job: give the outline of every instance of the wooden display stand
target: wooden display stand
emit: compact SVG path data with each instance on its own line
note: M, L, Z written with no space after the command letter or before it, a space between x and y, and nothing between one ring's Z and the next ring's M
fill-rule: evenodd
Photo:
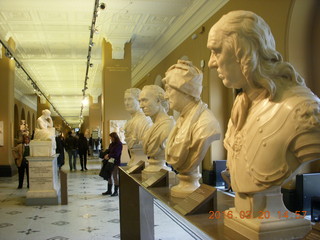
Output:
M129 174L128 171L129 167L120 167L119 173L120 177L120 192L119 196L120 210L120 231L121 239L126 240L150 240L154 239L154 203L164 212L176 221L196 239L226 239L225 236L229 239L245 240L246 239L239 234L230 230L225 231L223 221L223 217L212 220L213 212L221 212L231 207L233 203L233 198L229 196L219 192L214 188L204 184L185 199L172 197L170 193L170 188L172 184L171 178L168 184L164 184L167 178L165 172L159 173L159 178L155 181L151 181L159 183L162 182L161 187L157 184L147 184L147 180L143 182L141 173ZM220 199L221 205L217 206L217 197Z

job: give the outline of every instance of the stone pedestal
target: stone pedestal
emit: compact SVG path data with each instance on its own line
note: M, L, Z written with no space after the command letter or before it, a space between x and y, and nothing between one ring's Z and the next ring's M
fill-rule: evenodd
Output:
M35 156L33 157L40 156L52 156L56 153L55 151L56 147L55 140L48 140L44 141L36 140L32 140L29 145L30 147L30 156Z
M170 172L171 170L170 168L165 165L166 161L161 159L155 159L151 158L147 160L148 165L146 167L142 172L142 179L144 180L148 179L153 176L157 173L162 169L166 170Z
M199 167L197 167L194 171L187 173L179 173L177 176L179 180L179 183L171 188L171 196L181 198L185 198L199 187L200 187L199 179L201 178L201 174L199 172Z
M311 230L311 226L310 222L297 212L295 213L290 212L283 204L282 195L280 192L280 187L276 187L275 189L254 194L247 197L237 193L235 201L235 208L231 208L225 211L224 223L226 227L230 228L235 231L248 238L254 240L262 240L277 239L282 240L301 239Z
M58 154L54 154L56 155L50 156L26 157L29 162L29 177L30 187L27 193L26 198L26 205L58 205L60 201L60 186L58 174L57 160Z

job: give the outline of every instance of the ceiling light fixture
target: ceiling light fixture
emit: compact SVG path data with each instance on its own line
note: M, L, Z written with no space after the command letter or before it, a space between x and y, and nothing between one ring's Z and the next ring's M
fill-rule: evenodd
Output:
M89 42L87 59L86 74L85 73L84 87L82 90L83 99L82 102L80 112L79 128L81 128L81 126L83 122L82 115L83 117L83 111L85 104L84 100L86 99L86 90L88 89L87 85L88 83L87 82L89 78L88 73L89 75L89 68L91 68L93 67L93 63L90 63L92 47L95 45L93 41L93 35L99 33L95 26L96 20L97 19L99 10L104 10L106 7L105 3L103 3L99 4L99 0L95 0L92 19L91 23L91 27L89 28L90 32Z
M62 120L66 122L66 124L70 129L71 127L58 111L56 110L54 106L46 96L40 89L37 85L35 81L33 80L25 69L17 59L15 58L10 50L0 38L0 43L5 49L6 50L5 55L9 58L14 60L16 64L17 68L21 69L26 75L27 76L27 80L30 81L35 93L39 96L39 95L41 96L42 95L52 107Z
M13 58L14 60L14 58L11 52L6 48L5 55L7 57L12 60Z

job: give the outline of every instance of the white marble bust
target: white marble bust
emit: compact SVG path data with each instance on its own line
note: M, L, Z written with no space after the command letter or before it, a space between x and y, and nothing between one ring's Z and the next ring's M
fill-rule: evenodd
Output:
M152 123L151 119L145 115L140 107L139 102L139 95L141 90L137 88L130 88L125 91L124 98L124 102L125 108L129 113L131 115L131 119L127 121L124 127L125 135L125 140L127 144L130 155L130 161L128 162L128 166L132 166L141 160L146 161L147 158L143 151L142 142L143 137L148 129L151 127Z
M173 65L167 70L165 78L163 80L166 92L166 97L169 101L170 109L175 110L180 113L175 126L168 138L166 150L166 161L178 172L179 184L171 188L171 195L177 197L186 197L200 186L199 180L201 176L199 171L199 167L203 160L208 149L213 141L220 139L220 127L218 122L211 111L208 109L206 104L201 101L200 95L202 91L202 82L203 76L202 72L193 65L191 61L178 60L178 63Z
M21 120L20 131L22 135L27 135L28 137L29 133L29 129L28 124L24 121L26 120Z
M144 86L139 96L140 107L141 107L144 113L152 119L153 125L148 130L143 138L143 148L145 153L149 158L147 162L149 165L143 170L143 174L147 177L150 172L150 174L158 172L162 169L171 170L165 166L165 151L166 141L168 136L174 125L174 121L167 113L169 109L167 100L164 97L164 90L160 87L156 85L148 85Z
M219 76L226 87L231 88L242 89L242 91L236 98L233 106L224 144L228 152L227 163L230 171L232 189L237 192L235 202L236 211L251 211L256 218L258 211L269 211L273 219L277 219L277 211L286 211L280 196L276 202L274 195L280 195L280 185L293 176L303 164L320 158L320 120L319 98L312 93L305 85L303 78L297 73L292 65L284 61L280 53L276 51L274 38L267 23L260 17L250 11L234 11L223 16L211 29L209 33L207 46L211 51L211 56L208 64L210 68L216 68Z
M51 116L51 112L47 109L46 109L42 111L42 114L37 120L34 138L34 140L41 140L43 141L48 140L52 140L55 136L55 130L53 127L53 122Z

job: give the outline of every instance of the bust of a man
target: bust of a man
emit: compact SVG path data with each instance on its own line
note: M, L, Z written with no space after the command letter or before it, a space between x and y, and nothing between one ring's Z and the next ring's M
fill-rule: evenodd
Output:
M51 112L47 109L46 109L42 111L42 115L37 119L37 122L35 131L34 140L52 140L55 136L55 130L53 127L53 122L51 116Z
M167 113L169 109L168 107L168 103L164 96L165 91L160 87L156 85L148 85L144 86L139 96L140 107L141 107L146 116L148 116L152 119L153 125L148 130L143 138L143 147L145 154L149 157L148 161L149 165L144 169L144 173L152 173L159 172L162 168L167 169L165 165L165 151L166 141L168 136L174 125L174 121Z
M178 197L184 197L191 193L200 186L199 181L201 175L199 171L199 166L204 158L207 151L213 141L220 139L220 127L218 122L211 111L208 109L206 104L201 101L200 95L202 91L202 80L203 76L202 72L193 65L191 61L178 60L178 62L169 68L163 81L165 85L166 97L169 101L170 108L180 113L179 117L176 124L168 138L166 150L166 161L178 172L179 184L171 189L171 195Z
M139 102L139 95L141 90L137 88L130 88L125 91L124 98L124 102L125 108L129 113L131 115L131 119L127 121L124 127L125 135L125 140L127 144L130 155L130 160L128 166L134 165L136 163L141 160L147 160L146 156L143 152L142 139L148 129L151 127L152 123L151 119L145 115L140 107Z
M26 120L21 120L20 131L22 135L29 135L29 129L28 124L24 121Z
M280 187L287 179L291 179L303 164L320 158L320 100L306 86L303 78L297 73L292 65L284 61L281 55L275 48L275 41L268 25L262 18L249 11L233 11L223 16L211 29L209 33L207 46L211 51L211 56L208 65L212 68L217 68L218 75L226 87L231 88L242 89L241 93L237 95L232 110L224 143L225 147L228 151L227 164L230 171L232 189L237 192L235 202L237 212L248 211L252 213L253 217L257 217L259 211L268 211L275 219L277 212L287 211L281 200ZM298 222L299 228L303 225Z

